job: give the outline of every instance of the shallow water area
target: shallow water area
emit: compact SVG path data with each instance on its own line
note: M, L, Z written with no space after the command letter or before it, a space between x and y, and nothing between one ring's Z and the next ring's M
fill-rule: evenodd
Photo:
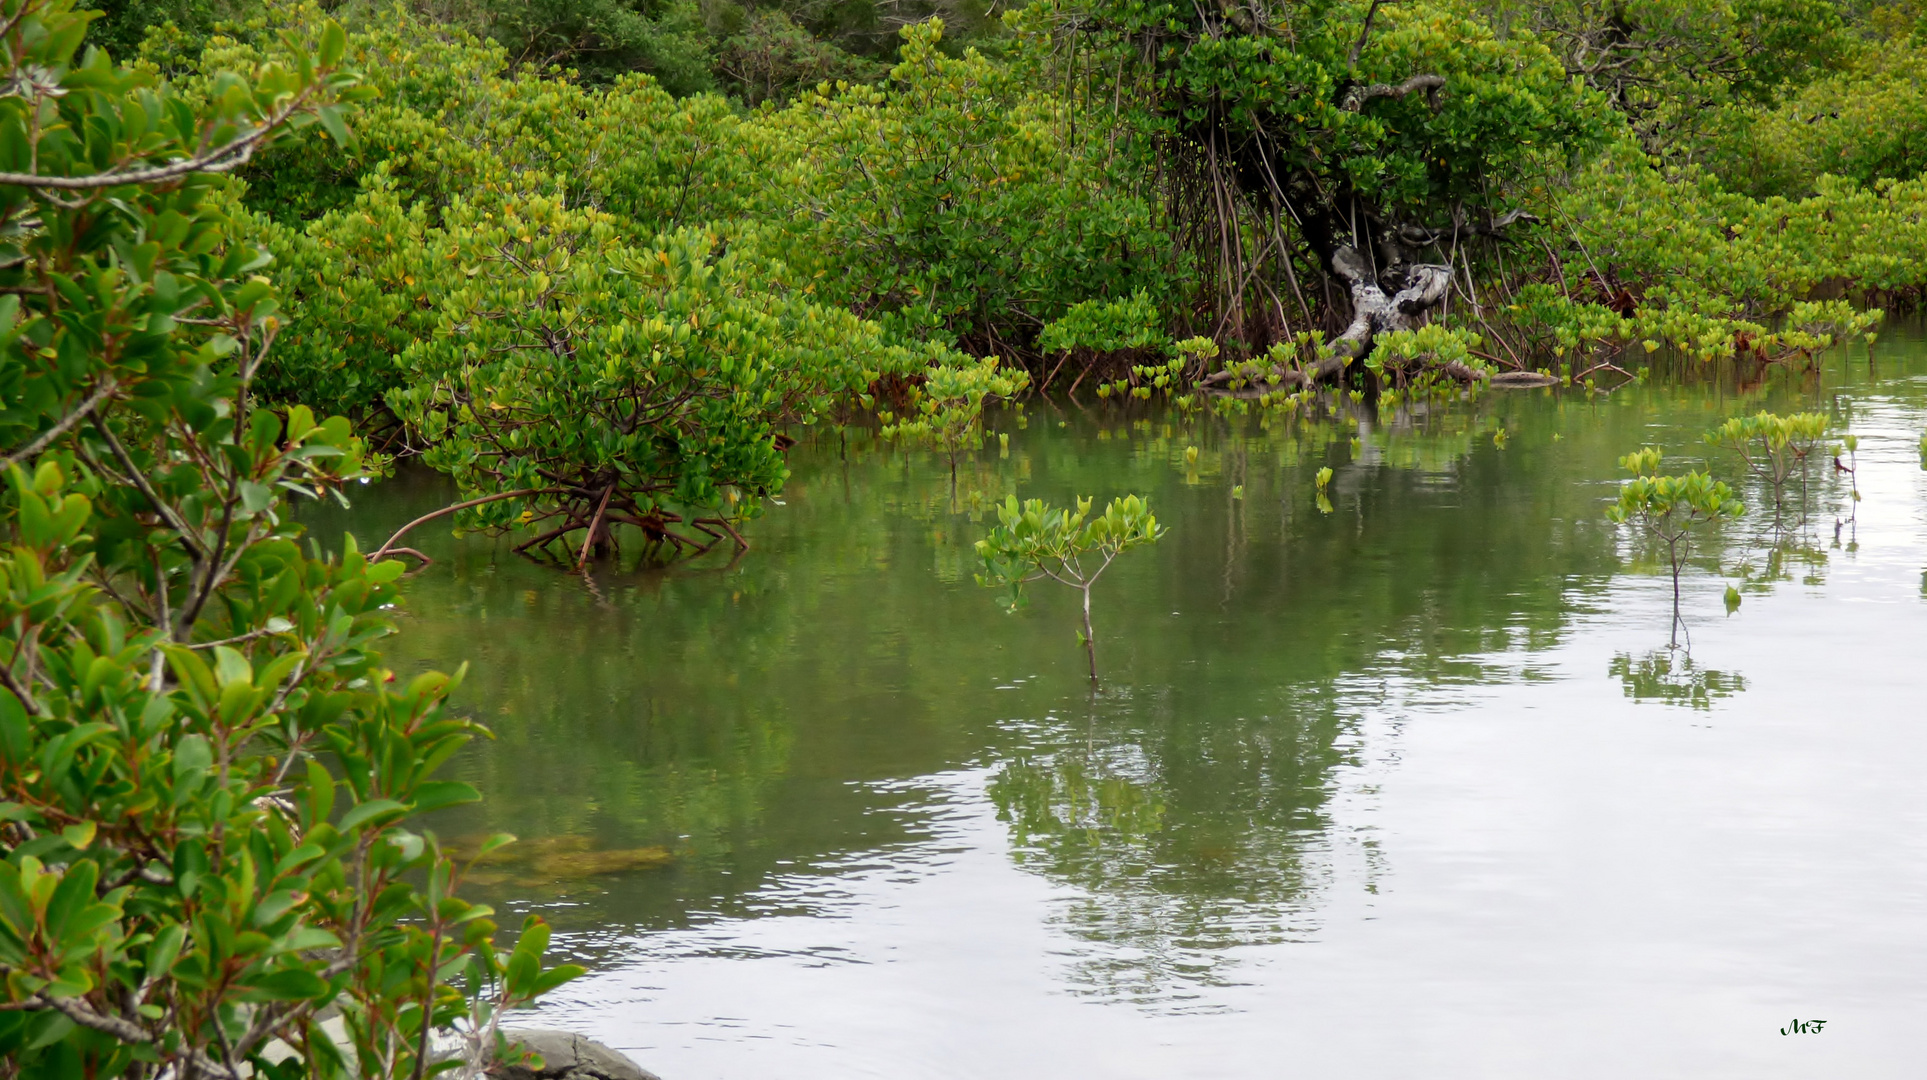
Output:
M1927 1058L1927 708L1926 340L1903 329L1803 376L1661 378L1609 394L1531 389L1394 414L1351 405L1338 423L1032 405L994 417L987 446L952 477L940 457L829 433L797 446L789 488L748 531L755 549L658 569L609 560L585 578L528 563L498 541L425 528L410 539L438 561L413 579L390 661L399 670L473 664L456 702L497 732L450 767L488 800L436 822L444 836L516 832L519 854L479 867L470 891L502 907L505 927L534 910L556 924L556 949L590 966L531 1019L606 1040L669 1080L770 1077L1900 1077ZM971 577L997 499L1145 494L1170 535L1119 560L1094 593L1101 692L1090 693L1071 592L1044 581L1013 615ZM1688 648L1669 649L1670 581L1647 548L1603 518L1623 454L1650 443L1678 470L1707 461L1746 496L1748 516L1706 535L1683 581ZM1771 497L1699 438L1722 417L1761 409L1825 411L1859 439L1853 474L1816 467L1789 529L1771 528ZM366 549L448 496L435 479L407 473L315 526L353 529ZM1329 512L1317 505L1313 474L1329 465ZM1825 1020L1817 1034L1782 1034L1792 1020Z

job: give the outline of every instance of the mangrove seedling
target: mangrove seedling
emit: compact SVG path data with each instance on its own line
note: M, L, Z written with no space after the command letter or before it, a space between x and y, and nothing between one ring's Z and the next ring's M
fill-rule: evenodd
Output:
M1680 611L1680 576L1689 551L1691 531L1698 526L1739 515L1743 507L1727 485L1698 470L1674 477L1656 474L1662 454L1657 448L1647 448L1620 458L1620 464L1635 476L1621 486L1617 502L1605 513L1615 524L1632 524L1664 546L1672 581L1672 645L1677 646L1679 629L1684 625Z
M1857 484L1857 436L1850 433L1843 437L1842 444L1835 450L1834 467L1837 472L1843 472L1848 475L1851 485L1851 498L1856 505L1861 499ZM1847 460L1843 465L1840 458L1844 454Z
M1749 473L1765 482L1772 488L1777 515L1784 509L1786 482L1797 473L1805 487L1807 460L1827 429L1828 419L1821 413L1805 413L1783 416L1763 411L1752 416L1731 418L1706 434L1705 441L1710 445L1726 448L1736 453Z
M978 446L982 438L982 413L987 398L1011 398L1029 385L1029 375L1021 370L1001 370L997 357L986 357L972 363L934 365L924 372L926 382L913 398L912 412L900 418L885 413L881 433L884 437L928 442L947 456L954 495L959 455Z
M1020 504L1012 495L998 508L1000 524L975 544L985 568L976 578L982 586L1008 588L1013 609L1025 601L1024 585L1046 577L1081 591L1083 627L1079 638L1085 646L1092 684L1097 682L1091 603L1091 588L1119 555L1134 547L1155 542L1167 531L1159 526L1146 501L1135 494L1112 500L1100 516L1091 517L1092 499L1078 498L1074 509L1055 507L1033 498Z

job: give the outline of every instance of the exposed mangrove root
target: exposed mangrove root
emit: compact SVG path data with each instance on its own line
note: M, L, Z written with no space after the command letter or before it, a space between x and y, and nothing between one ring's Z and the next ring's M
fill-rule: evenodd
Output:
M632 504L617 513L614 505L603 506L599 515L555 511L547 520L563 519L560 523L514 546L514 552L533 559L546 558L580 570L587 565L590 555L608 554L618 547L611 526L625 523L643 531L645 548L656 553L666 552L669 560L706 554L723 541L731 541L738 551L748 550L749 542L723 517L687 518L659 508L638 516ZM581 546L556 553L551 547L576 531L586 532ZM681 526L707 537L706 542L684 534ZM612 504L627 502L617 497Z
M410 574L420 571L433 563L432 558L412 547L388 547L382 553L382 557L406 557L418 560L418 565Z
M533 558L549 557L580 570L592 555L606 554L617 548L613 525L628 524L641 530L649 548L668 548L674 557L704 554L726 539L740 550L747 550L749 543L726 519L719 517L687 518L654 506L645 511L632 497L623 493L612 483L596 488L563 487L515 490L458 502L423 515L404 525L368 557L372 561L394 556L414 557L424 568L434 560L417 549L397 546L403 537L420 525L470 508L512 498L534 498L547 495L564 496L555 507L531 517L524 524L542 531L514 546L515 553ZM546 550L549 546L578 531L583 533L581 544L564 558ZM678 527L685 527L707 538L706 542L683 534Z

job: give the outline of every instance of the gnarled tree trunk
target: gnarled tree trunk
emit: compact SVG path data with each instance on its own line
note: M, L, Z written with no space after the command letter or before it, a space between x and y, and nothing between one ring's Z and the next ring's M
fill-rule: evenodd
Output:
M1353 319L1345 331L1331 343L1331 352L1307 372L1273 365L1257 390L1299 387L1336 380L1349 364L1370 354L1378 334L1415 329L1422 324L1426 315L1444 302L1451 284L1451 267L1433 264L1409 264L1390 267L1382 277L1373 274L1368 263L1353 247L1340 247L1330 260L1332 273L1350 285ZM1249 372L1226 370L1205 378L1200 385L1216 390L1239 378L1249 378Z
M1350 362L1368 355L1377 334L1416 329L1426 314L1443 303L1449 290L1452 271L1447 265L1413 264L1392 268L1386 276L1395 279L1395 290L1388 296L1364 259L1351 247L1340 248L1331 260L1333 272L1350 283L1354 316L1348 328L1333 344L1333 354L1316 365L1315 378L1331 379Z

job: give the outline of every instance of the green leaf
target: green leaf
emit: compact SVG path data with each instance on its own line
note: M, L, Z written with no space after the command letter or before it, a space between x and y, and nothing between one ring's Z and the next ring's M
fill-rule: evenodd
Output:
M301 968L289 968L283 970L244 977L242 999L252 1001L309 1000L319 998L332 992L330 985L308 970Z
M58 941L67 930L67 923L94 899L94 889L98 873L98 865L90 859L70 865L55 888L44 918L49 936Z
M345 53L347 37L339 23L329 19L323 26L318 52L318 59L320 67L330 69L338 65Z
M377 820L399 818L407 813L408 808L401 803L391 799L382 798L368 801L355 806L345 814L337 827L341 833L345 835L364 825Z
M480 793L470 784L459 781L427 781L418 786L414 801L415 812L424 813L449 806L478 802L482 799Z
M586 968L575 964L561 964L550 969L534 979L531 990L533 996L540 996L586 973Z
M478 859L489 854L494 851L506 846L517 842L517 838L513 835L508 833L496 833L490 835L482 844L477 855Z
M232 685L252 686L254 674L252 666L245 656L233 648L224 645L215 647L214 651L217 663L216 672L218 683L223 690Z
M323 127L338 146L349 149L353 146L353 138L342 118L337 107L330 105L317 109L316 116Z
M22 704L11 692L0 691L0 764L17 765L28 761L32 755L31 733L27 714Z
M194 782L212 766L214 759L213 749L207 739L198 733L185 735L175 746L172 768L172 778L177 788L190 785L198 787Z
M143 961L147 978L158 977L172 968L186 941L186 927L178 923L162 927L148 947Z
M258 514L264 511L273 503L275 498L273 489L267 485L245 480L239 483L238 492L242 509L249 514Z
M328 821L332 813L335 791L335 780L325 767L311 757L306 764L307 783L304 792L306 799L306 812L303 825L311 829L317 824Z

